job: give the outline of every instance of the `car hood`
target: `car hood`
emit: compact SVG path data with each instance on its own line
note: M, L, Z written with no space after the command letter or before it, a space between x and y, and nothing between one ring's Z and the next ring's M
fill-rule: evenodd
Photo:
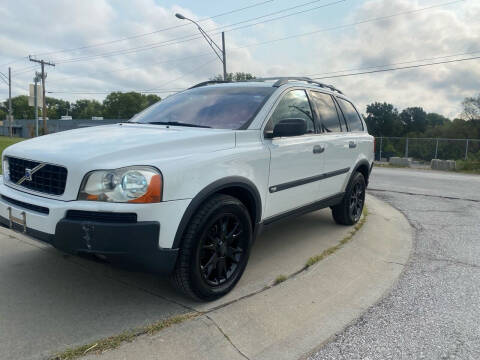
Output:
M5 155L62 165L68 168L78 166L84 168L86 163L95 168L100 166L110 168L117 166L127 166L133 164L146 164L154 160L187 156L204 152L211 152L235 147L235 131L230 130L139 124L124 124L119 124L91 127L61 132L39 137L21 142L11 146L5 151Z

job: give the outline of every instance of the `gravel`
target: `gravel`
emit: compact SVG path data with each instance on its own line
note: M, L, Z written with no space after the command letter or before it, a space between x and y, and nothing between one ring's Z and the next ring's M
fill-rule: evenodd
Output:
M480 202L477 198L480 190L480 177L465 177L461 175L437 173L433 175L424 171L377 169L372 176L370 192L403 212L415 229L415 241L411 256L402 274L389 294L368 310L356 321L322 347L311 359L480 359ZM401 177L407 177L416 185L414 189L407 189ZM435 191L437 184L443 191ZM446 197L458 197L463 199L451 199ZM428 182L424 177L428 173Z

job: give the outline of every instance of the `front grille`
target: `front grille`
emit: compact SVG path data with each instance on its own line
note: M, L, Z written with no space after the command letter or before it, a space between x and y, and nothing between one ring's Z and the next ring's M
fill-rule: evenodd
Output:
M137 223L137 213L125 213L103 212L88 211L76 210L67 210L66 218L71 220L88 221L94 222L117 223Z
M25 180L19 185L28 189L39 192L54 195L62 195L65 190L67 175L67 169L61 166L46 164L43 167L31 175L31 181ZM10 181L16 184L26 175L26 169L33 169L43 163L39 162L21 159L12 157L8 157L10 178Z
M48 208L32 204L27 203L7 197L8 196L1 195L2 200L13 205L15 205L23 208L41 213L48 215L49 214L49 210Z

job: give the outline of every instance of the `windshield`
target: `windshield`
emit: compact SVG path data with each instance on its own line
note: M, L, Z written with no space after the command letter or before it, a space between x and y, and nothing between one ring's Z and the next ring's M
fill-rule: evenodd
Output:
M242 129L251 121L276 88L270 87L247 87L233 86L231 87L202 87L189 90L169 97L151 106L131 119L129 122L180 125L185 125L223 129Z

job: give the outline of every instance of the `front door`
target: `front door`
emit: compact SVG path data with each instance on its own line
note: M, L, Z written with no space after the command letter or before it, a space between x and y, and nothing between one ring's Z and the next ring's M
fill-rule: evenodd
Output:
M324 144L315 124L314 114L305 90L298 89L287 92L277 105L265 129L266 132L271 132L278 121L286 119L304 119L307 123L307 133L299 136L283 137L265 140L271 154L269 185L265 215L266 219L303 206L319 200L319 184L316 178L322 175L324 163Z
M342 115L340 111L336 106L334 100L330 94L317 91L310 91L310 95L318 116L323 134L322 136L325 142L324 161L324 169L325 179L321 182L320 193L323 198L330 196L336 195L343 191L343 187L348 176L351 170L351 167L354 161L351 157L352 151L349 147L350 138Z

